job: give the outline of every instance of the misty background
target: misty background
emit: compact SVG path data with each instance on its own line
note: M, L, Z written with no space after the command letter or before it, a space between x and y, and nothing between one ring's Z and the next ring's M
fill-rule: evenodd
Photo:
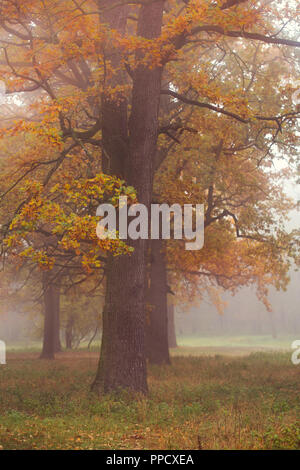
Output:
M272 306L272 312L268 312L262 302L257 299L254 289L248 288L242 288L234 297L229 293L222 293L221 297L224 302L223 314L219 313L216 306L212 304L208 297L203 299L200 303L189 308L177 305L175 309L175 320L178 345L186 345L197 344L197 339L215 337L224 338L245 336L268 337L279 340L287 338L300 339L299 290L300 273L295 271L291 273L291 280L286 292L277 292L273 287L270 291L269 300ZM34 342L41 341L42 333L39 323L43 320L42 315L34 316L27 312L23 313L20 305L20 311L7 311L0 316L0 339L6 342L8 348L18 346L30 346Z

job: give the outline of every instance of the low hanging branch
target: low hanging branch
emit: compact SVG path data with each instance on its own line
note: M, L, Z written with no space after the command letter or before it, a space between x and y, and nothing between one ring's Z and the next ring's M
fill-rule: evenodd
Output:
M212 104L202 102L192 99L188 98L183 95L168 89L169 90L161 90L161 95L168 95L186 104L197 107L209 109L215 112L231 117L236 120L242 123L247 124L251 123L251 118L247 119L243 118L235 113L231 112ZM278 116L263 116L255 115L254 119L266 121L274 121L277 125L280 131L281 131L282 122L286 119L290 117L298 117L300 114L297 110L294 112L288 113Z
M226 36L238 38L243 38L255 40L263 42L268 44L283 45L294 47L300 47L300 41L292 40L293 39L279 38L275 36L277 35L272 35L268 36L257 33L248 32L244 31L234 31L226 30L218 25L203 25L194 28L187 36L194 35L203 32L220 34Z

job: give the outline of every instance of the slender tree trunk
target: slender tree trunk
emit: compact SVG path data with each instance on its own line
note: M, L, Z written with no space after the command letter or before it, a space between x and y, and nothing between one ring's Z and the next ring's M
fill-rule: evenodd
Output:
M55 287L55 333L55 352L58 353L62 351L62 349L60 337L60 289L57 285L57 287Z
M58 290L56 286L51 282L51 273L45 272L43 275L44 304L44 326L43 347L40 359L54 359L55 357L56 342L57 320L58 295Z
M149 320L147 324L147 356L150 364L170 364L168 336L168 316L167 293L168 289L167 280L166 264L164 254L162 250L162 239L158 240L152 240L151 245L151 261L150 276L149 299L150 308L149 315Z
M73 345L73 332L74 320L74 316L72 315L71 314L68 318L68 319L65 331L65 336L66 348L68 349L72 349Z
M169 348L178 348L176 336L175 319L175 310L174 305L172 301L168 301L168 338Z
M89 341L88 346L88 350L89 350L92 344L96 337L99 330L99 327L98 324L92 336Z
M98 371L92 389L98 393L108 392L122 388L131 389L136 392L147 393L147 381L145 347L145 299L146 277L146 240L129 241L135 251L130 256L112 257L108 260L106 299L103 315L103 331L101 353ZM129 126L129 145L124 164L126 181L136 189L139 201L149 208L152 194L152 164L156 147L158 132L158 118L162 71L161 67L150 68L140 64L134 72L132 95L132 108ZM164 1L157 1L139 7L138 35L149 39L158 37L161 31ZM123 138L121 143L123 148Z

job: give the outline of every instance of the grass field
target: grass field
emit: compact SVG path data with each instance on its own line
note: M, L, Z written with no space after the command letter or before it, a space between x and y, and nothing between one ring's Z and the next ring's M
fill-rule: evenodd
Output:
M233 336L206 336L202 337L196 336L180 336L176 339L180 347L171 353L178 355L188 354L197 356L207 352L210 354L218 353L234 355L247 354L251 352L281 350L290 351L292 342L300 335L289 336L285 335L274 339L272 336L256 335L246 335L244 336L237 335ZM41 341L36 341L29 340L15 343L11 342L7 342L7 351L12 352L39 352L42 347ZM91 347L91 351L99 351L100 347L99 341L94 341ZM88 341L80 344L80 350L87 350Z
M272 338L272 336L261 336L225 336L205 337L187 336L178 338L178 344L181 348L174 350L174 354L198 356L201 355L205 355L220 354L234 356L244 356L254 352L291 351L291 344L296 339L295 336L280 336L277 338Z
M9 352L6 366L0 366L0 449L300 449L300 430L299 426L300 410L300 366L294 366L290 360L291 352L256 352L246 356L216 354L208 356L204 346L185 347L178 348L171 367L151 367L149 371L150 394L148 398L134 398L128 394L98 398L88 391L95 372L98 354L94 352L82 351L61 353L55 361L40 361L36 352ZM195 356L195 348L200 355L199 348L204 348L201 355Z

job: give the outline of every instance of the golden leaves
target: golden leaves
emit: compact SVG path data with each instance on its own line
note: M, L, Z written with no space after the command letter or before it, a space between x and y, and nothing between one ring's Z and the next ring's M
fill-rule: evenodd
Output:
M38 181L27 181L23 189L28 199L10 225L9 234L6 238L5 243L8 250L16 254L23 259L29 259L44 269L52 269L55 263L56 256L60 257L64 253L73 253L75 257L79 257L83 269L88 273L101 267L100 258L104 257L102 253L110 252L117 256L121 254L131 253L131 249L122 240L99 240L96 234L96 227L98 219L95 214L97 206L102 202L108 202L117 206L120 196L126 194L130 203L135 202L136 198L134 188L125 186L125 182L115 177L99 173L93 178L71 179L67 182L55 183L48 192ZM47 239L52 239L49 250Z

